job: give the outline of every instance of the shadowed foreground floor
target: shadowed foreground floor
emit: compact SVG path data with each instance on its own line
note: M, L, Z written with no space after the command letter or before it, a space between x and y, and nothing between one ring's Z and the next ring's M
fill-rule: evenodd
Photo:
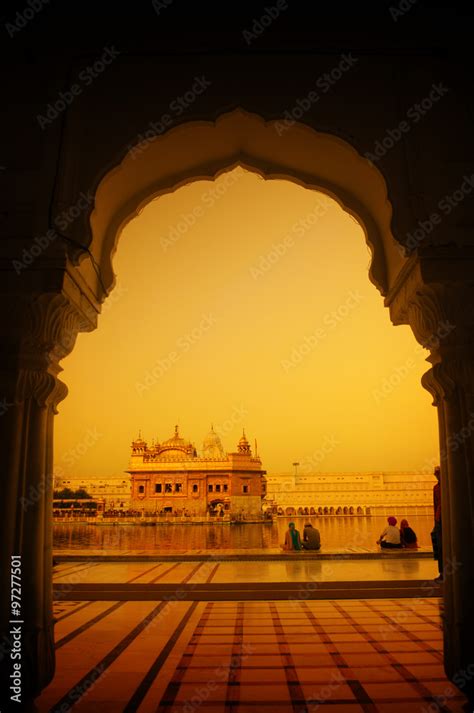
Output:
M459 690L446 680L442 665L442 634L440 626L440 600L434 597L410 599L246 601L131 601L66 601L56 604L57 675L37 702L39 712L66 710L111 712L128 711L171 713L271 712L275 713L358 712L417 713L463 711L464 700Z

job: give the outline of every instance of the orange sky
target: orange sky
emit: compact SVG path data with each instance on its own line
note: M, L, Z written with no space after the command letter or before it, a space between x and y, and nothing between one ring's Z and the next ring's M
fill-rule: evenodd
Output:
M182 435L200 446L211 424L220 432L225 450L234 450L243 426L251 443L255 437L264 465L269 472L290 471L295 460L307 471L419 469L430 473L438 452L436 414L429 395L420 385L427 353L417 345L409 327L393 327L380 295L368 279L369 252L360 226L330 198L282 180L268 181L238 168L214 181L198 181L152 202L123 231L114 263L118 285L104 306L97 332L80 335L73 353L63 361L63 376L70 394L58 409L55 449L56 474L105 477L121 475L127 467L130 443L140 427L145 440L170 438L177 422Z

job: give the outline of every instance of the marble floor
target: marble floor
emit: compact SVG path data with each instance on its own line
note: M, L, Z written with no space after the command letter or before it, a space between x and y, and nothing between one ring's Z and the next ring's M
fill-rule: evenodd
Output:
M460 691L446 680L443 670L439 598L367 599L308 601L112 601L64 601L55 603L57 662L57 676L37 701L39 713L87 712L194 713L325 713L378 713L432 713L462 712L465 702ZM137 567L126 574L146 578L157 577L164 564L145 574Z
M433 559L433 552L431 548L421 547L415 550L404 549L398 550L383 550L375 545L371 547L353 545L346 547L323 547L317 552L306 551L294 552L284 552L281 547L275 547L236 549L229 548L213 550L205 549L179 549L160 552L147 550L118 548L110 549L87 546L86 550L89 556L103 558L111 558L118 559L140 557L150 559L170 559L177 556L181 557L212 558L219 560L232 558L283 559L309 559L314 558L321 559L339 557L386 558L401 558L406 559L424 557ZM80 559L84 551L83 547L70 547L62 546L54 552L59 557L63 558Z
M216 561L209 557L199 562L194 561L170 562L135 561L131 559L123 562L91 561L84 557L84 561L60 562L54 569L53 582L62 584L93 583L174 583L179 584L194 583L291 582L316 581L332 582L343 581L387 581L420 580L432 581L437 575L437 563L432 559L414 557L359 560L315 560L289 559L285 561Z

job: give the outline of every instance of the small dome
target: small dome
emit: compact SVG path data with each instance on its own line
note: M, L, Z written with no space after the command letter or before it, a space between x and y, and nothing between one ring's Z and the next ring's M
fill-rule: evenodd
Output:
M223 447L219 436L214 430L212 425L211 429L205 438L203 442L203 453L204 457L211 458L221 458L225 456L224 452Z

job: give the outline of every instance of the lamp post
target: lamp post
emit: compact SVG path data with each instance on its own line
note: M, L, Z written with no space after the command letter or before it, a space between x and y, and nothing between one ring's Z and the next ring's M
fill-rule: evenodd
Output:
M297 475L297 469L300 464L299 462L293 462L293 464L291 465L293 465L295 469L295 473L294 474L296 478Z

